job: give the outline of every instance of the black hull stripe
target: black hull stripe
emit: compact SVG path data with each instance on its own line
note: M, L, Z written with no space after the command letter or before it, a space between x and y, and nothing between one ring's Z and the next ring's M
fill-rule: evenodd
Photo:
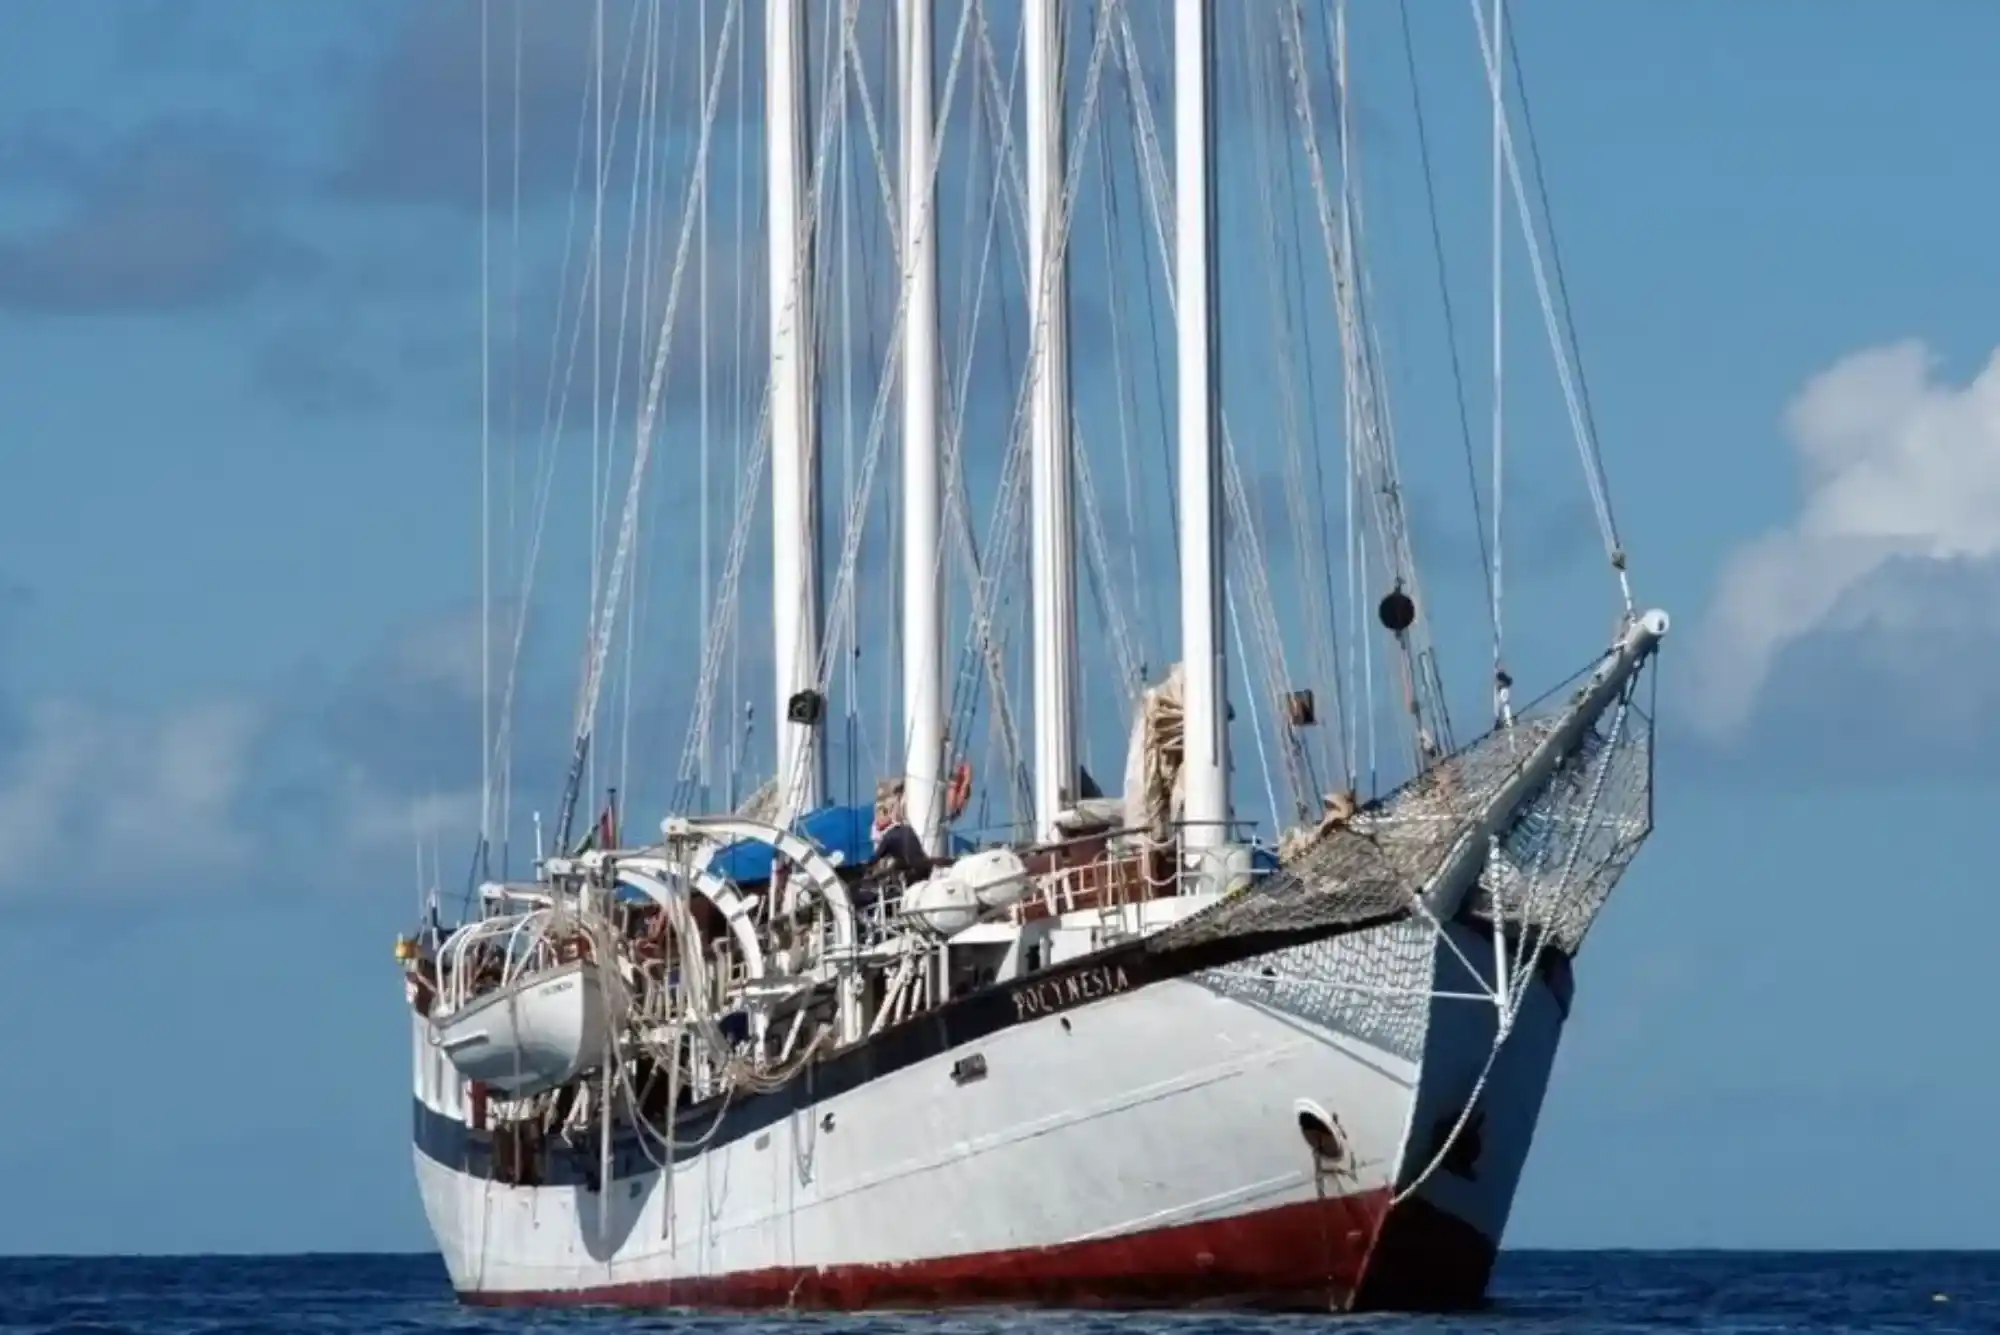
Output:
M1408 916L1404 909L1362 919L1298 929L1244 933L1165 950L1150 949L1146 938L1103 949L1064 966L977 990L807 1067L776 1092L710 1098L685 1108L677 1118L676 1140L703 1140L700 1148L677 1146L677 1164L758 1134L822 1100L843 1096L871 1082L1014 1027L1205 970L1226 967L1278 951L1389 925ZM420 1153L449 1169L487 1180L496 1175L492 1132L470 1130L460 1119L437 1112L413 1096L415 1144ZM536 1185L594 1188L600 1162L593 1140L582 1136L572 1150L552 1137ZM642 1144L638 1131L628 1127L614 1134L613 1179L637 1178L655 1171L652 1157L664 1153L658 1143Z

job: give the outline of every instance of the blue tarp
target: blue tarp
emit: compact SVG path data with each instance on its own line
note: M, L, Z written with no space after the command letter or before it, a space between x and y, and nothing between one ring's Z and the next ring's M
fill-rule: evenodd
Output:
M873 804L848 806L830 805L808 814L795 827L831 855L838 855L837 865L854 868L870 862L875 855ZM738 885L767 881L772 873L775 852L766 844L747 840L721 851L711 865L716 872ZM969 853L977 847L971 840L952 834L950 844L954 856Z
M864 865L873 859L875 851L873 830L874 810L872 805L828 806L805 816L795 828L830 854L838 857L837 866L850 867ZM711 869L727 880L740 885L769 881L776 854L767 844L745 840L722 850L711 863ZM951 840L954 853L963 854L974 850L973 841L954 835ZM620 886L622 897L645 900L646 896L629 886Z
M874 856L873 805L848 806L828 806L805 815L797 824L797 831L839 859L837 865L852 867L869 862ZM767 881L772 873L775 852L767 845L749 840L724 849L711 864L716 873L738 884Z

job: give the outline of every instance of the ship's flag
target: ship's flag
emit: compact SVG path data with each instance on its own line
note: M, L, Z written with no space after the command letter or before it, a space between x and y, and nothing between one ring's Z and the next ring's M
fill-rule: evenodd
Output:
M595 849L609 849L617 847L617 835L614 806L607 804L592 827L572 852L573 857Z

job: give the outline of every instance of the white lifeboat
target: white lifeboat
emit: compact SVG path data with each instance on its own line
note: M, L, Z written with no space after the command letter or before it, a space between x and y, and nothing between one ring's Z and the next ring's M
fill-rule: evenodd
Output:
M1030 876L1020 856L1009 848L1001 847L967 855L904 893L900 913L938 936L951 936L977 923L984 915L1009 908L1024 896Z
M522 1097L561 1085L601 1057L607 1033L603 986L593 963L578 961L533 973L476 998L432 1024L431 1038L464 1077L487 1085L509 1097Z

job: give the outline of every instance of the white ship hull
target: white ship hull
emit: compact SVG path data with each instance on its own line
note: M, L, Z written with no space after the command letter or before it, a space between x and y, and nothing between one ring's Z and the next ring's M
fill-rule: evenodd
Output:
M1177 977L1137 984L1115 967L1015 991L981 1037L948 1045L934 1016L872 1041L874 1070L833 1070L774 1095L752 1096L677 1133L686 1140L715 1125L704 1150L683 1147L669 1187L635 1142L619 1142L607 1197L595 1190L596 1148L551 1157L539 1187L497 1182L457 1072L418 1039L416 1162L423 1201L455 1287L465 1301L496 1304L872 1308L994 1303L1100 1306L1207 1303L1274 1308L1455 1307L1481 1300L1533 1134L1569 999L1568 962L1549 953L1489 1069L1497 1009L1490 1000L1449 996L1476 990L1459 957L1487 974L1493 954L1484 934L1453 926L1448 945L1420 920L1406 920ZM1301 1111L1325 1113L1343 1140L1337 1162L1315 1156L1301 1130ZM1487 1078L1457 1138L1448 1137L1483 1070ZM976 1055L985 1074L965 1078Z

